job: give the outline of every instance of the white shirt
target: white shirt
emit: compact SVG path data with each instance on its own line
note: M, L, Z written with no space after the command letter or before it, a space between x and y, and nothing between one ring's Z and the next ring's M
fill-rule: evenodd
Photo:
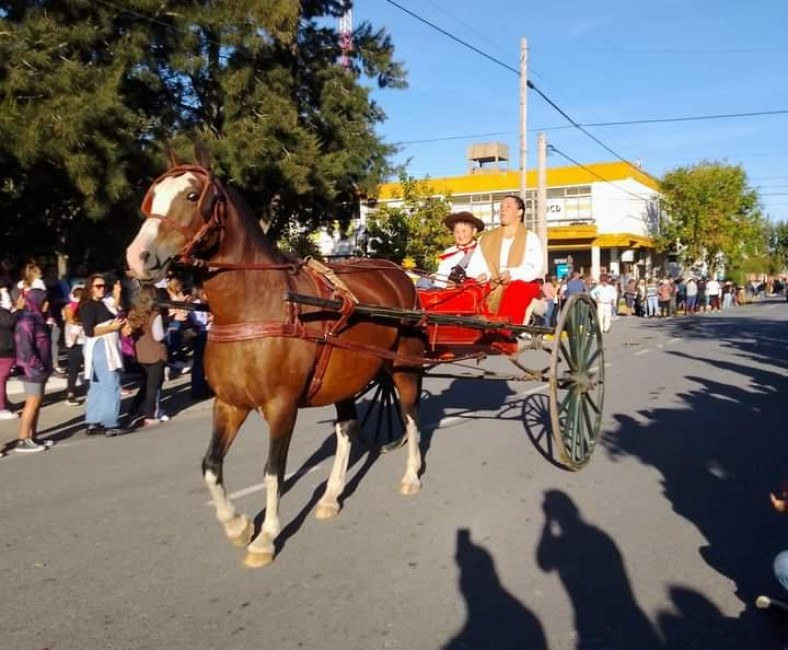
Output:
M525 250L521 265L513 267L508 267L508 257L514 238L503 238L501 247L499 263L499 268L501 272L508 270L512 280L532 281L542 276L542 271L544 255L541 243L535 233L527 230L526 237ZM491 273L480 246L476 247L466 271L469 278L476 278L483 274L490 277Z
M716 280L709 280L707 283L707 294L710 296L716 296L720 295L720 288L721 290L720 283Z
M447 249L440 257L434 283L435 287L443 287L447 286L447 281L452 269L459 264L461 260L465 257L465 253L455 245ZM479 248L477 243L472 255L473 256ZM468 274L468 278L476 277Z
M610 284L598 284L591 292L591 296L598 304L613 305L617 299L618 295L615 287Z

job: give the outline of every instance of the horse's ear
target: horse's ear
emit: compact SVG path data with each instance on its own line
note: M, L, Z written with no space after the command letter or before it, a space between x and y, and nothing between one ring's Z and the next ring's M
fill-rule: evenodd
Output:
M183 162L178 155L174 149L170 144L166 144L164 149L165 155L168 161L169 169L172 169L183 164Z
M197 140L194 145L195 161L198 165L208 171L210 171L210 157L207 146L203 140Z

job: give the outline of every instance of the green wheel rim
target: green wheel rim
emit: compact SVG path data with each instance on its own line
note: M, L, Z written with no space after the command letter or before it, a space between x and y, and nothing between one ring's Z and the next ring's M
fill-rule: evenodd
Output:
M571 470L578 470L588 463L600 436L604 396L604 354L602 333L598 321L595 303L585 294L571 296L563 310L555 331L549 378L550 384L550 413L554 439L560 452L562 463Z

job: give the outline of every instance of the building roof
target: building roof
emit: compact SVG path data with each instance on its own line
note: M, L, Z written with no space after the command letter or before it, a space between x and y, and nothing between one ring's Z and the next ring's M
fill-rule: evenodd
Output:
M658 192L659 187L656 179L648 173L637 170L627 163L621 162L591 163L582 167L574 166L547 168L547 187L561 187L577 185L584 185L603 182L599 177L609 181L620 181L632 179ZM518 170L493 173L476 174L439 178L428 178L428 184L439 194L448 194L457 195L504 191L515 191L519 188L520 174ZM400 197L401 187L399 182L380 185L378 199L388 200ZM535 190L537 183L537 169L527 171L527 187Z

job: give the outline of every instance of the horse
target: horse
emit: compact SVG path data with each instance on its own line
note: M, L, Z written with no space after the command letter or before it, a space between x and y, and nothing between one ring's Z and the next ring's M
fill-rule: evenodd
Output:
M150 186L141 207L146 220L125 253L130 271L141 283L160 280L173 261L188 262L205 268L204 288L213 318L204 357L204 371L215 396L212 419L213 434L202 463L202 473L226 536L237 546L246 547L244 566L255 568L271 564L276 554L275 540L280 531L279 505L289 447L299 408L336 405L336 456L315 514L318 519L330 519L339 513L352 441L358 431L354 397L383 371L390 373L398 393L407 446L407 461L399 492L409 496L419 493L421 463L417 410L421 373L419 362L425 355L424 334L406 323L377 321L352 315L353 302L407 309L418 307L414 284L398 265L384 260L365 260L323 267L324 274L313 272L307 264L280 251L262 231L240 193L213 175L205 145L195 144L195 164L185 166L172 152L168 152L169 169ZM237 511L226 491L223 474L223 460L250 411L258 411L268 423L269 447L264 473L266 500L264 521L257 536L251 518ZM283 298L285 291L325 297L327 284L343 300L340 312L297 306Z

